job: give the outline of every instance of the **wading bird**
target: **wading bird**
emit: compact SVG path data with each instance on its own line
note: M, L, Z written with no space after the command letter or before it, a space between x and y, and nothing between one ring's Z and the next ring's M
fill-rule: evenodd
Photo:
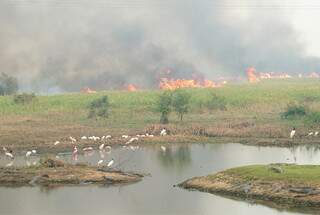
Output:
M123 136L121 137L126 139L130 136L126 135L122 135Z
M99 150L103 150L105 146L105 144L101 144L99 147Z
M31 151L27 151L25 156L27 157L31 156L32 152Z
M74 155L78 153L78 151L77 146L74 146L72 154Z
M72 142L76 142L77 141L74 137L70 136L69 138L71 141Z
M167 129L163 128L160 133L160 136L166 136L167 134L166 130Z
M107 167L111 167L113 165L114 161L113 157L112 160L108 162Z
M38 152L35 150L30 151L34 154L36 154Z
M59 144L60 142L61 141L56 141L54 144L55 146Z
M317 130L314 134L315 137L318 136L319 132Z
M307 136L312 136L313 134L313 132L310 132L310 134L309 132Z
M5 152L5 155L10 158L13 159L14 159L14 157L12 151L10 150L9 152Z
M81 139L82 140L87 140L87 137L86 136L82 136Z
M83 151L93 151L93 148L91 147L87 147L83 148Z
M296 130L294 126L292 130L290 133L290 138L293 138L296 132Z
M99 160L97 164L100 165L105 161L103 160Z

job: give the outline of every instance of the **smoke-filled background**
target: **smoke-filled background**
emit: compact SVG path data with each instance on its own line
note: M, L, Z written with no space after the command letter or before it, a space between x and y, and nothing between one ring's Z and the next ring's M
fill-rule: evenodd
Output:
M211 79L223 76L243 76L246 68L252 65L261 71L275 71L288 72L293 74L319 71L320 63L318 58L307 55L304 35L295 29L289 15L291 10L307 10L314 9L314 5L293 4L292 1L273 1L249 0L106 0L0 0L0 71L18 77L21 88L40 92L77 91L86 85L95 89L118 89L130 83L146 88L156 87L161 73L169 67L174 78L192 78L195 74Z

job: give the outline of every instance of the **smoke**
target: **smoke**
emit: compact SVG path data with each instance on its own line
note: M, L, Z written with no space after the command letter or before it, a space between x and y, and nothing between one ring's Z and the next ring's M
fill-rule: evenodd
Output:
M118 89L130 83L143 87L156 87L162 69L169 68L175 78L192 78L196 74L210 78L244 75L245 68L253 66L262 71L285 71L293 73L314 72L319 66L319 59L305 56L305 45L282 12L281 7L271 11L265 6L266 2L249 0L240 2L228 0L130 0L95 0L91 1L79 0L68 0L64 1L52 0L43 1L37 0L2 0L0 4L0 71L16 76L24 90L44 91L77 91L86 85L95 89Z

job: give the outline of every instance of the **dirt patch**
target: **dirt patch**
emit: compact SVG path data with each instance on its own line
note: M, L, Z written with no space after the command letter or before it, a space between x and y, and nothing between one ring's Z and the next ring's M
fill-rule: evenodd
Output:
M0 168L0 186L24 186L41 185L45 186L54 185L73 185L96 184L116 184L131 183L136 182L141 180L143 176L139 174L131 173L126 173L119 171L114 171L105 167L100 167L99 169L82 164L83 165L76 165L66 164L51 158L43 161L41 165L35 167L15 168L16 167L4 168L5 167Z

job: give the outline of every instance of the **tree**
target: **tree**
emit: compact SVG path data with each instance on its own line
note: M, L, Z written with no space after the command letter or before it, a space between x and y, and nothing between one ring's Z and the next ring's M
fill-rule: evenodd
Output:
M176 111L180 118L180 121L184 120L183 119L184 114L188 112L189 108L190 95L189 94L186 90L180 89L178 89L174 91L172 97L172 105L175 111Z
M104 118L108 118L108 113L110 108L110 104L109 101L108 96L103 96L103 97L93 100L89 105L89 111L88 118L95 118L99 117Z
M0 95L10 95L15 94L18 90L18 82L16 78L8 75L5 73L1 73L0 78Z
M172 93L169 91L165 91L159 96L157 104L157 111L161 113L160 119L160 123L165 124L169 123L169 119L168 117L171 111Z

